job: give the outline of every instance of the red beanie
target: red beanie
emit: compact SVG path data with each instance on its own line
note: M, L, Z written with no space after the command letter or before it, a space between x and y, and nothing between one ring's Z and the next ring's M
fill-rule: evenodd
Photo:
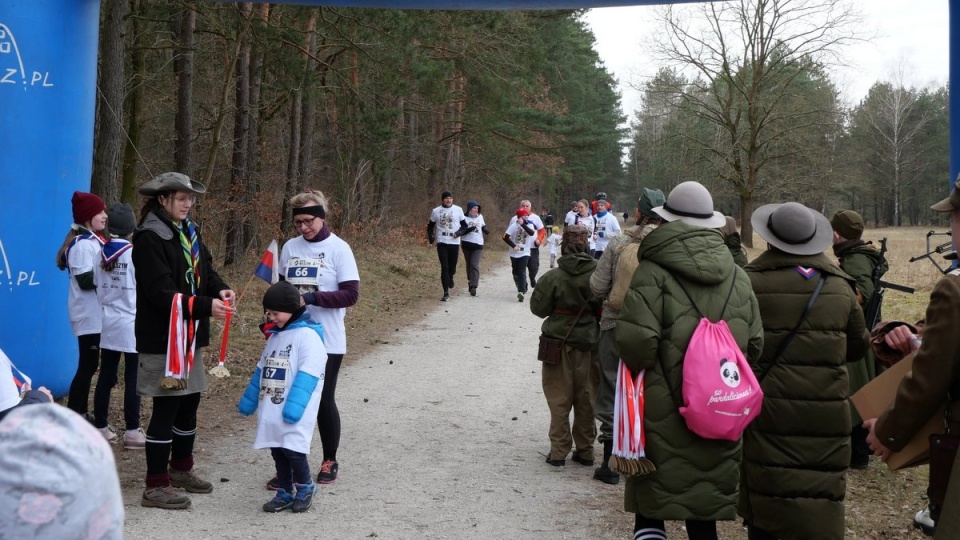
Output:
M98 196L94 194L77 191L75 191L72 198L72 210L74 223L81 225L85 224L98 214L106 209L104 201Z
M528 216L530 215L530 211L528 209L524 208L519 208L516 212L516 216L519 218Z

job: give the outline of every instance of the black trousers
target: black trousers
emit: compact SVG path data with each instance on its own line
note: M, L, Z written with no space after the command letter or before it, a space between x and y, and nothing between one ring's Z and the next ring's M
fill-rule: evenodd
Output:
M293 483L302 484L310 484L312 481L306 454L280 447L271 447L271 453L275 463L277 478L281 487L289 493L293 492Z
M196 417L201 398L200 392L181 396L153 396L153 410L146 433L146 452L148 487L152 487L149 480L150 476L167 474L168 460L171 467L180 470L191 470L194 444L196 432Z
M536 277L538 273L540 264L540 253L538 247L533 247L530 251L530 256L527 263L527 267L529 275L530 284L535 287Z
M344 354L328 354L324 378L324 384L321 395L317 418L317 425L320 437L323 454L323 461L331 460L336 461L338 448L341 436L341 419L335 399L335 394L339 371Z
M67 407L80 415L85 415L88 411L90 389L93 377L96 373L99 366L100 356L100 333L78 336L79 354L77 370L71 383L69 390Z
M456 273L459 251L459 245L453 244L448 244L437 242L437 252L441 267L441 283L445 293L454 285L453 277Z
M524 257L510 258L512 267L513 275L517 288L518 292L526 293L528 289L527 278L526 271L527 273L530 257L526 256Z
M136 390L138 367L138 353L124 353L108 349L101 349L102 365L94 393L94 427L102 428L108 426L108 416L111 390L117 384L119 366L121 355L123 355L125 364L124 381L124 414L126 430L134 430L140 427L140 408L141 400Z

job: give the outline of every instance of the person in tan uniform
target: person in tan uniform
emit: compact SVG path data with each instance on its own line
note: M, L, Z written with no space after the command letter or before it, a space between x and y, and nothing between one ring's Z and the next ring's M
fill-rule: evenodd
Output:
M863 427L868 430L867 442L876 455L886 462L892 452L901 450L942 405L946 405L950 421L946 428L955 433L960 428L960 334L956 330L960 323L960 269L952 271L939 280L932 291L926 313L922 342L913 362L912 371L901 380L894 401L880 417L865 420ZM957 538L960 533L960 467L955 464L948 488L940 522L937 523L936 538ZM960 237L960 190L955 186L949 197L931 206L932 211L950 212L951 230L955 237Z

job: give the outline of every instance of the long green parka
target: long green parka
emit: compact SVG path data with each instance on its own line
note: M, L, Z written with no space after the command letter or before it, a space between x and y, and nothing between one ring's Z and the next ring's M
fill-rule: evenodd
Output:
M756 361L763 347L763 332L758 305L745 272L736 266L720 232L675 221L658 227L645 238L638 251L639 264L624 302L616 330L622 359L632 371L645 370L645 405L646 455L658 469L647 475L628 478L625 490L625 510L648 518L668 520L735 520L741 449L739 442L703 439L688 430L670 391L681 400L683 359L689 341L701 318L678 283L679 279L702 313L716 323L728 294L729 300L723 315L738 345L748 359Z
M596 350L597 342L599 338L599 327L595 313L600 307L603 298L594 297L589 286L590 277L597 265L597 261L587 253L573 253L561 256L557 261L558 268L550 270L539 279L530 301L531 312L538 317L545 318L541 330L544 335L559 339L563 339L584 303L588 299L584 313L577 321L565 344L580 350Z
M739 511L747 522L783 540L842 539L844 535L844 517L845 473L850 462L850 442L851 422L848 406L848 365L862 358L866 348L863 315L857 302L853 279L838 268L824 255L798 256L770 249L745 266L760 306L764 329L764 352L753 371L760 376L767 372L760 385L765 393L761 412L743 435L743 471ZM821 276L826 276L820 293L792 341L774 365L773 360L782 343L799 320Z

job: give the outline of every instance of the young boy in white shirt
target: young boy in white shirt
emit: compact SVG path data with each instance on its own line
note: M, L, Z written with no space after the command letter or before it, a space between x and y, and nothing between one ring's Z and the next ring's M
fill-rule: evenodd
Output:
M562 238L559 233L560 231L559 227L553 225L552 229L552 233L547 240L550 250L550 269L555 268L556 259Z
M312 479L307 458L309 454L322 392L327 354L322 338L322 328L311 320L297 288L289 282L281 281L271 286L264 295L263 302L266 318L276 325L264 331L270 336L249 384L238 405L239 412L246 417L254 413L260 405L254 449L270 448L275 464L279 488L274 498L263 505L263 511L273 513L289 509L295 513L303 512L310 508L317 487Z

